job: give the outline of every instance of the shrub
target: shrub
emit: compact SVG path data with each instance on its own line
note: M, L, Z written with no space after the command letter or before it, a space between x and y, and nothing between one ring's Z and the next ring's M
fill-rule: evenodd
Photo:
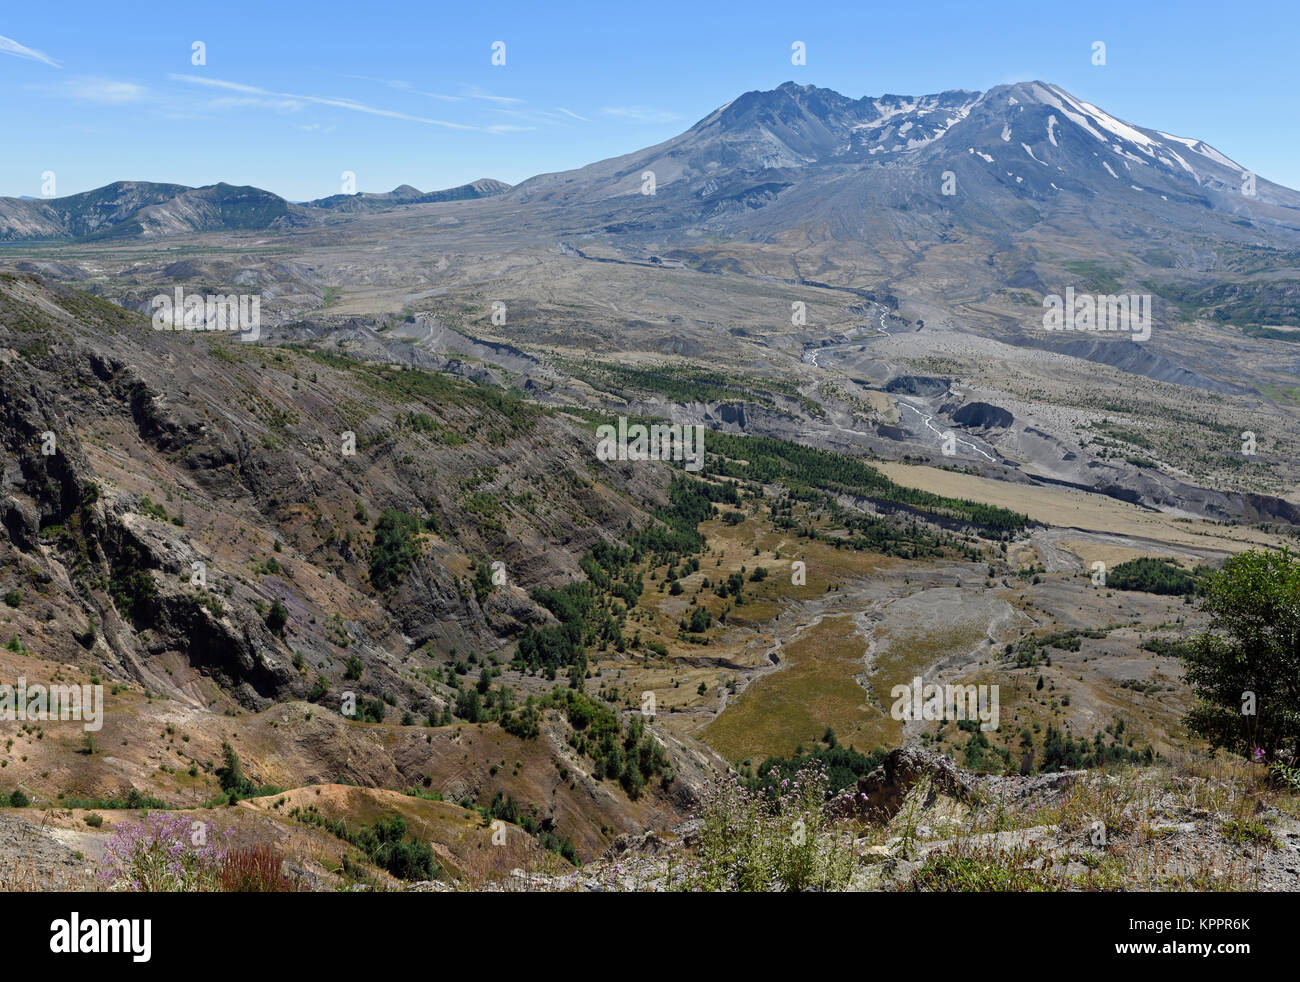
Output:
M144 558L135 546L126 546L112 567L109 585L109 591L116 606L132 620L144 619L151 611L157 596L157 587L148 569L144 567Z
M279 635L283 630L287 622L287 618L288 614L287 610L280 600L276 599L272 605L265 618L265 622L268 628L275 634Z
M320 814L313 805L306 810L295 808L289 814L304 824L321 827L364 851L369 859L395 876L409 880L428 880L441 878L442 871L435 861L432 848L425 842L405 842L406 824L401 815L394 815L388 819L380 819L371 827L352 832L342 820L331 820Z
M234 748L227 742L222 742L223 766L216 771L222 790L243 797L251 796L255 789L253 784L246 776L242 768L242 764Z
M517 712L507 712L501 717L500 724L506 732L522 739L533 739L538 737L540 733L540 726L539 717L535 707L531 702Z
M420 521L399 511L390 509L383 512L377 521L369 571L371 583L377 590L386 591L396 586L409 570L417 553L416 537L420 530Z
M125 797L105 798L82 798L71 796L59 795L59 804L65 808L120 810L153 809L164 809L168 807L164 801L155 797L143 794L137 789L131 788Z
M768 757L757 769L757 776L746 784L751 790L761 791L775 799L779 785L792 779L800 771L815 767L825 771L829 793L834 795L853 785L863 776L876 769L884 759L885 751L877 748L869 754L859 753L852 749L838 745L832 730L828 727L822 741L826 746L817 748L807 754L791 758Z
M698 607L693 610L687 623L687 629L690 633L699 634L707 631L712 622L712 616L709 611L701 607Z
M1220 832L1227 840L1240 844L1245 844L1249 843L1272 848L1276 843L1270 830L1259 820L1242 818L1226 821L1220 827Z
M475 563L475 573L473 585L477 601L481 607L493 589L492 572L489 566L481 560Z

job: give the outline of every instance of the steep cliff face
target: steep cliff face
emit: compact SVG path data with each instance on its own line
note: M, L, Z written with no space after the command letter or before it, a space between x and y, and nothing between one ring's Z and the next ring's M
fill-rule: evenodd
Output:
M111 755L71 753L70 722L15 752L5 777L42 802L66 793L122 797L135 790L193 807L220 792L212 767L232 740L259 781L290 787L337 780L378 788L424 788L486 806L498 793L527 808L543 831L557 830L587 860L600 853L615 829L679 822L708 768L671 733L660 739L678 780L630 795L580 751L577 730L556 710L528 711L529 727L515 727L501 709L550 692L555 679L518 671L474 692L489 664L510 661L510 640L525 626L555 623L529 592L584 578L578 559L593 546L649 522L646 510L666 501L667 470L603 464L586 425L491 387L298 348L246 347L235 337L155 331L141 315L32 277L0 274L0 622L0 679L95 681L104 684L104 728L94 736ZM479 693L503 700L491 716L477 712Z
M150 659L165 651L181 652L235 700L253 707L306 690L284 647L249 606L208 603L189 584L193 567L204 556L181 528L139 511L149 500L102 479L89 458L105 449L92 435L89 446L81 440L99 420L117 418L147 446L173 452L192 442L200 425L192 412L168 410L140 376L116 355L95 351L93 332L83 339L74 336L74 320L61 324L39 308L39 284L6 282L4 327L37 327L36 333L13 336L0 369L0 441L7 455L0 483L0 512L7 539L1 546L14 589L34 583L30 627L20 606L14 620L30 629L15 635L29 651L60 661L90 659L112 673L165 691L171 687ZM22 304L33 319L23 322L14 318L16 304Z
M577 557L608 533L647 521L635 502L663 500L660 476L605 467L591 453L591 435L577 423L477 385L297 350L250 348L231 337L154 331L141 316L30 276L0 278L0 567L6 586L27 598L12 614L12 628L27 651L55 660L76 662L200 705L258 708L340 681L348 658L359 658L369 687L422 714L445 704L445 697L410 677L457 651L495 651L524 624L541 624L551 617L528 598L528 589L580 578ZM410 527L394 556L374 545L381 514L403 515ZM472 582L495 563L504 583L480 592ZM378 565L387 564L380 585L371 579Z

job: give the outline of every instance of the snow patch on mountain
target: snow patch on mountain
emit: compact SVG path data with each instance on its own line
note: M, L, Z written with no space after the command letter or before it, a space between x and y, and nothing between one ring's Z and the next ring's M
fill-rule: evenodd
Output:
M1177 164L1199 181L1199 176L1195 170L1177 153L1166 148L1166 150Z
M1059 111L1069 120L1079 126L1095 138L1104 143L1106 139L1089 121L1083 113L1067 107L1064 102L1051 91L1038 83L1034 83L1033 90L1036 97L1045 104Z
M1245 170L1241 166L1213 147L1197 139L1180 137L1159 131L1161 137L1175 141L1184 145L1189 149L1221 165L1239 171Z

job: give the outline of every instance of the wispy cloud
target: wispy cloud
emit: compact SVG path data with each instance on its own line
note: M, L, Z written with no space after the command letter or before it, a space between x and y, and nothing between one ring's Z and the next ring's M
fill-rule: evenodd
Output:
M522 105L526 104L527 100L515 97L498 95L487 91L475 85L462 82L459 87L461 94L455 95L429 91L417 88L409 81L398 79L388 79L371 76L347 74L342 77L377 83L393 89L449 103L457 103L473 100L488 102L499 106ZM487 126L487 131L504 131L511 128L498 126ZM563 110L568 115L578 119L583 119L576 114ZM551 115L540 111L531 111L536 115Z
M398 79L389 79L363 75L346 74L342 77L377 83L393 89L407 92L445 102L462 102L468 99L486 101L501 104L523 104L526 100L513 97L497 95L486 91L477 86L465 83L460 84L461 95L454 95L423 90L418 88L410 81Z
M350 74L344 74L340 77L358 80L374 82L395 88L408 89L412 87L411 83L401 80L393 80L364 75Z
M492 112L524 122L542 125L552 125L556 123L567 123L570 118L581 119L583 118L571 113L566 115L560 112L537 109L528 109L494 108Z
M151 94L147 88L135 83L100 77L77 77L52 86L39 86L38 88L72 100L105 105L118 105L142 102L150 98Z
M397 79L387 79L364 75L346 74L341 77L377 83L393 89L399 90L445 102L463 102L465 97L425 91L418 89L409 81Z
M296 99L242 95L216 97L208 102L209 107L215 109L240 108L250 107L255 108L264 108L282 112L297 112L304 108L304 103Z
M555 107L556 111L573 118L585 122L590 122L591 120L567 109L565 107Z
M675 121L679 118L677 114L662 110L645 107L633 106L631 107L607 107L602 110L603 114L614 117L644 123L654 123L661 124Z
M62 66L43 52L25 46L5 36L0 36L0 53L29 60L37 61L56 68L61 68Z
M425 91L412 88L408 90L415 94L441 101L448 102L463 102L465 97Z
M479 127L420 116L373 106L350 99L326 97L279 92L237 82L198 76L173 74L169 76L172 80L269 99L297 101L333 107L376 116L460 130L475 130Z
M503 104L521 104L527 101L522 99L491 94L474 85L462 85L463 95L468 98L493 102Z

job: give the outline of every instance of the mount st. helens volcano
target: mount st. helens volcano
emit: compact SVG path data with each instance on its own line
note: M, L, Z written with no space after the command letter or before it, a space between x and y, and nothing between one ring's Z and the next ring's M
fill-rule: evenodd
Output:
M221 184L199 189L144 182L124 182L50 201L0 197L0 241L101 237L124 238L215 231L285 230L318 224L331 216L480 200L544 222L548 204L565 210L559 231L658 232L689 229L743 234L765 240L809 228L840 242L902 233L926 240L959 230L1005 237L1043 223L1064 230L1161 239L1178 230L1230 241L1292 247L1300 243L1300 193L1270 182L1206 143L1125 122L1053 84L1031 81L976 91L956 90L929 95L850 98L830 90L787 82L773 90L746 92L665 143L569 171L535 176L512 189L498 181L480 181L444 192L422 193L406 186L385 194L339 195L298 205L261 189ZM654 174L655 195L645 194L647 170Z
M926 239L956 229L1005 236L1044 222L1072 232L1082 225L1122 237L1155 236L1177 229L1234 241L1259 241L1292 247L1300 240L1300 194L1259 177L1203 141L1130 124L1052 84L1036 81L1000 86L983 93L957 90L919 97L890 95L854 100L830 90L788 82L771 91L747 92L665 143L575 170L531 178L503 197L503 202L559 205L616 223L610 231L658 233L692 224L769 240L794 230L816 229L836 240L849 241L902 231ZM655 195L643 194L646 171L654 174Z

